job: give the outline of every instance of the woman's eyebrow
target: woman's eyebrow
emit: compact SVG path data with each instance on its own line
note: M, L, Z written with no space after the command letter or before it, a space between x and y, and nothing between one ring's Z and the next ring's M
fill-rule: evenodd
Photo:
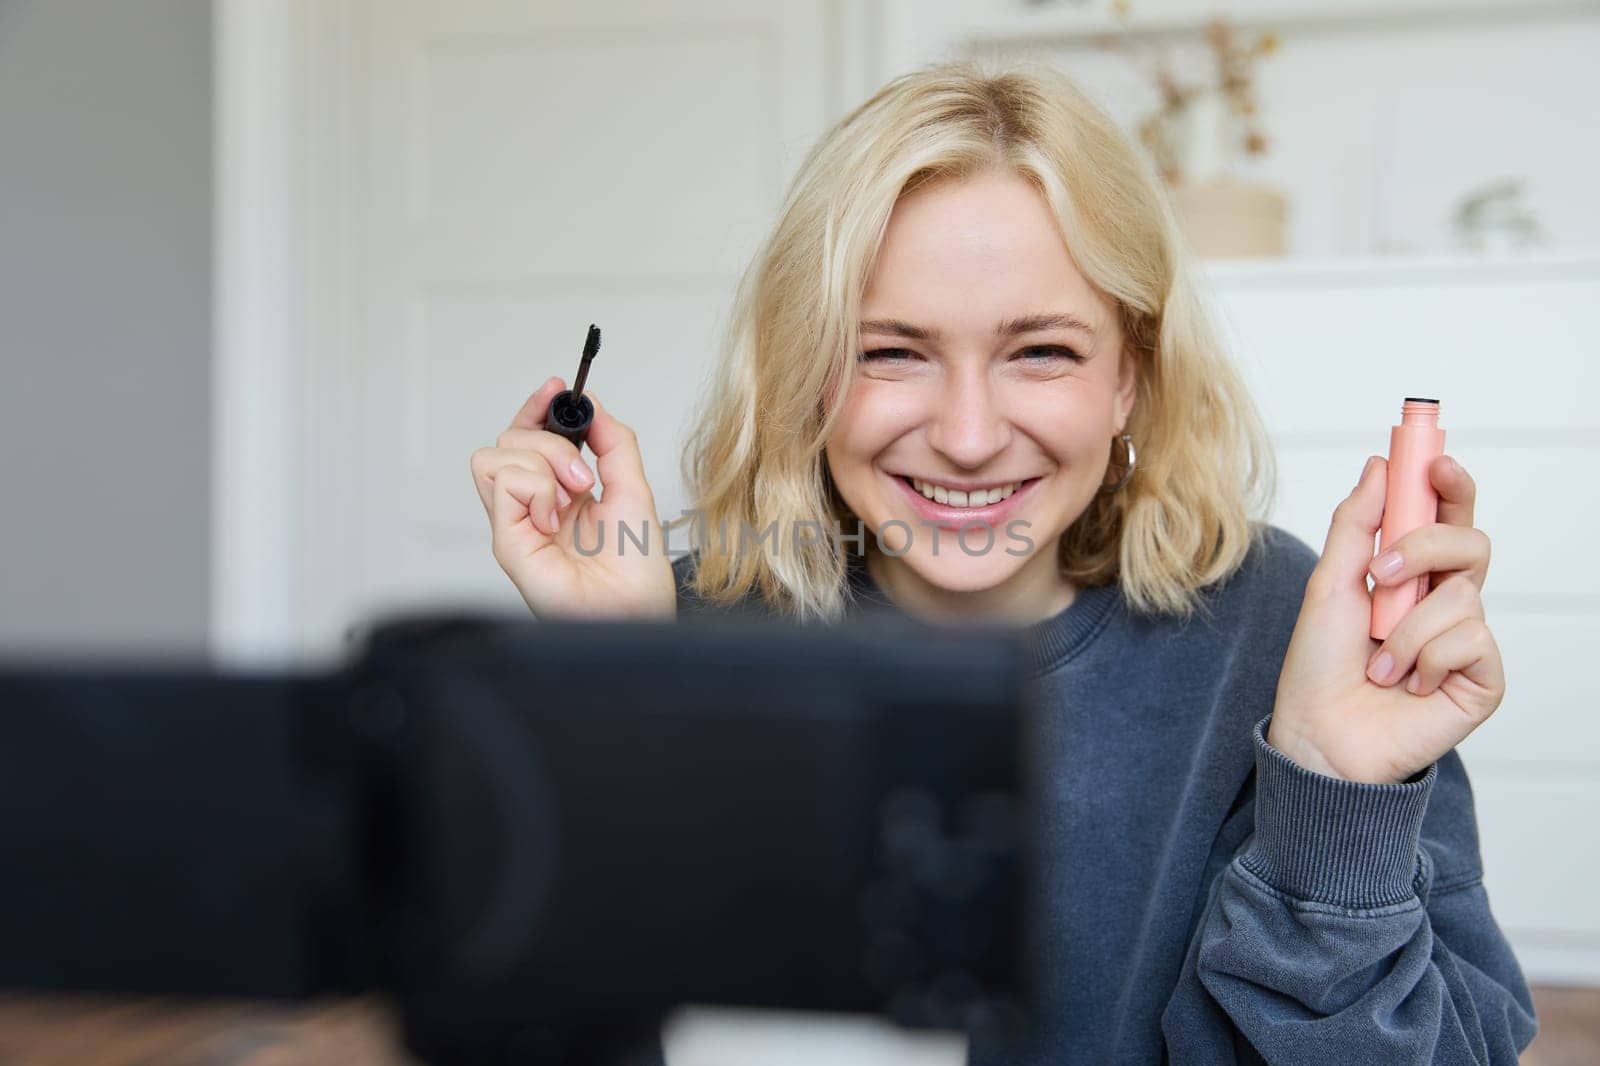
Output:
M1080 317L1068 312L1056 312L1029 315L1001 322L996 329L996 336L1013 336L1026 333L1060 329L1078 330L1093 338L1095 329ZM940 331L891 318L867 320L859 322L859 332L902 337L907 339L936 342L942 339Z
M1095 332L1092 326L1080 317L1068 312L1038 314L1017 318L999 325L996 332L998 336L1005 336L1059 329L1076 330L1084 333L1092 338Z

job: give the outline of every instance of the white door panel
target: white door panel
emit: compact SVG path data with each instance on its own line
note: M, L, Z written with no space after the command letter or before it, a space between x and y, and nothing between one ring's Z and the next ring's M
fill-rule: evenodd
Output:
M827 45L830 4L702 0L670 6L616 0L600 3L407 2L364 7L367 73L353 111L366 148L357 201L364 242L356 303L363 327L348 431L358 447L359 513L353 517L359 573L348 577L351 619L397 606L450 601L519 603L491 559L487 524L467 473L470 451L492 442L527 395L553 373L571 381L588 324L600 324L604 341L590 381L610 410L637 430L661 514L670 520L687 503L677 470L689 410L715 355L739 273L772 223L794 166L828 123L836 76Z

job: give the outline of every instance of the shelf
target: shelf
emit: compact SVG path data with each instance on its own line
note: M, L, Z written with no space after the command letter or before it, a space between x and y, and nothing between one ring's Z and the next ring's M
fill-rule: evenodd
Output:
M1162 36L1191 35L1202 31L1212 18L1225 14L1235 28L1245 30L1378 30L1433 23L1512 19L1523 21L1531 17L1580 14L1600 15L1598 0L1319 0L1169 0L1159 3L1135 1L1126 25L1111 15L1109 1L1075 7L1041 7L1036 11L1012 10L971 21L958 36L971 46L1081 45L1109 35Z
M1379 255L1339 257L1292 257L1268 259L1213 259L1201 261L1202 272L1211 283L1234 288L1350 283L1423 284L1443 282L1503 279L1512 281L1600 279L1600 248L1573 248L1494 254Z

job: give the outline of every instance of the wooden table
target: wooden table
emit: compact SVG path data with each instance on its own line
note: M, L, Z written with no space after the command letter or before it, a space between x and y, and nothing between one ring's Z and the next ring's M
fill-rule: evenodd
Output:
M323 1002L301 1007L253 1002L193 1001L77 996L0 994L0 1062L7 1066L357 1066L420 1066L402 1048L393 1012L379 1000L362 999ZM1522 1058L1523 1066L1592 1066L1600 1061L1600 989L1534 988L1542 1031Z
M363 999L324 1001L302 1006L243 1001L198 1001L0 993L0 1062L8 1066L132 1066L136 1063L171 1066L414 1066L416 1061L404 1052L392 1011L380 1001Z

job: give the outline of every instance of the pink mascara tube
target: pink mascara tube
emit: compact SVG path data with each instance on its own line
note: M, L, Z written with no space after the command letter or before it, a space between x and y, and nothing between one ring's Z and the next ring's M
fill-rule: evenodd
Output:
M1405 397L1400 423L1392 427L1387 472L1386 496L1380 532L1379 554L1416 528L1437 522L1438 496L1429 479L1428 469L1433 460L1444 453L1445 431L1437 426L1441 406L1436 399ZM1397 585L1378 585L1373 589L1370 637L1384 641L1407 612L1430 592L1430 575L1424 574Z

